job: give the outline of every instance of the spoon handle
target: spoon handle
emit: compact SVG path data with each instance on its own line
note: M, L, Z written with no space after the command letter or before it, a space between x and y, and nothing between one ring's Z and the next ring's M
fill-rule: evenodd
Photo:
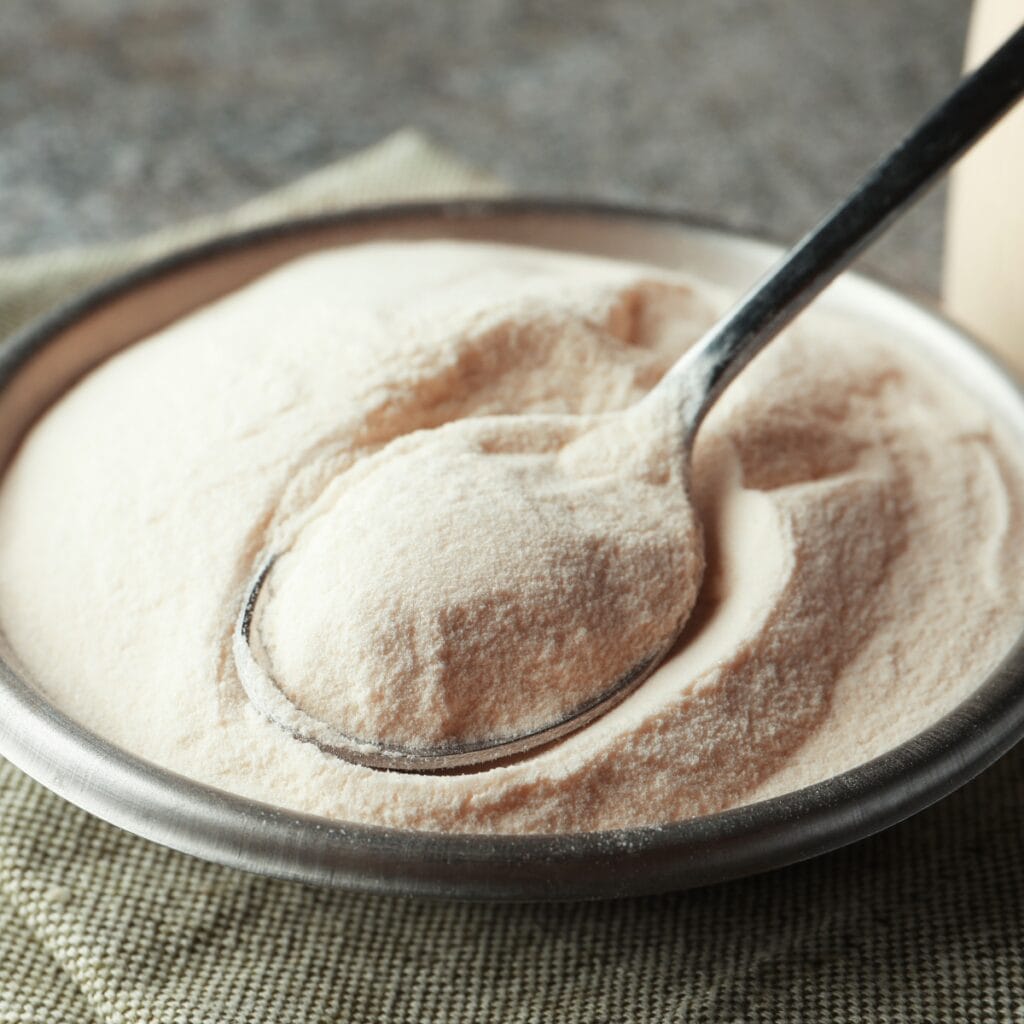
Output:
M670 393L683 418L690 444L708 409L740 371L869 244L1024 94L1024 25L983 64L963 82L863 178L858 187L814 228L673 366L654 392Z

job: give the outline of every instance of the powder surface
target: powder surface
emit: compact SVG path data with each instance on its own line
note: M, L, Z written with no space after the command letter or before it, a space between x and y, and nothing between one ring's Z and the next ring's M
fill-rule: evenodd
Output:
M26 674L62 709L110 740L174 770L255 799L339 819L422 829L546 832L665 822L726 808L832 776L906 739L963 700L1008 649L1024 617L1023 468L1009 438L984 410L886 330L810 314L768 348L728 391L703 425L694 453L691 496L704 532L706 568L696 604L676 650L642 687L590 726L515 763L464 774L432 776L358 768L294 738L253 710L234 669L231 634L249 582L268 552L280 552L261 627L274 665L296 700L321 714L366 714L345 697L345 678L372 692L376 659L393 671L418 647L402 642L401 632L421 628L423 573L457 615L417 642L465 660L459 679L506 656L488 645L488 600L501 607L501 584L475 575L475 553L460 548L461 573L445 573L445 550L408 550L396 508L378 507L374 495L389 473L414 475L439 530L445 502L464 501L480 527L515 511L477 506L471 483L454 464L427 481L416 450L450 431L476 463L492 417L572 423L546 455L572 462L577 428L637 403L724 306L724 296L694 278L638 265L514 247L425 242L366 245L299 260L119 354L71 389L34 427L0 485L0 626ZM626 608L623 624L640 628L686 607L686 548L664 552L659 523L649 550L643 509L600 504L589 548L567 565L541 569L542 551L521 562L548 599L564 584L575 625L587 589L607 601L596 567L603 551L645 585L610 591ZM493 679L480 706L443 701L443 679L413 716L412 736L451 712L469 732L524 714L525 700L576 700L579 676L567 671L553 687ZM666 486L662 471L619 457L613 436L603 457L616 478L630 463L638 488ZM654 556L675 561L681 592L665 595L644 564ZM368 607L373 614L368 653L350 644L351 616ZM401 728L409 723L378 708L364 728ZM600 640L579 645L579 657L615 658ZM581 624L604 635L605 611Z
M703 546L687 496L684 456L668 407L608 416L525 415L470 418L403 436L340 476L290 549L276 558L256 620L270 676L298 708L352 738L415 749L502 741L555 725L612 689L627 674L662 653L693 607L703 567Z

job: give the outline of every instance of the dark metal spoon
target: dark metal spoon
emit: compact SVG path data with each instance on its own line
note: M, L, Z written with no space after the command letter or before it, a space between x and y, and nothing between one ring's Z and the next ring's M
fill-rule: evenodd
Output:
M677 419L687 461L697 432L709 409L739 372L876 238L1024 95L1024 26L971 75L859 183L858 187L807 235L672 367L642 403L663 403ZM412 748L362 740L310 715L295 705L277 685L254 649L253 627L261 593L277 556L267 556L251 583L236 626L233 649L240 680L253 706L292 734L346 760L368 767L423 771L481 766L525 752L576 730L622 700L648 677L675 644L683 624L652 651L644 652L631 670L616 680L597 680L593 697L567 715L538 729L490 742Z

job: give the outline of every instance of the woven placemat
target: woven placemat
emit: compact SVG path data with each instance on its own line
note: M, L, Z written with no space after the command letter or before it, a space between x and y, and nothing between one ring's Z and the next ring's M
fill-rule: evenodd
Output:
M686 894L606 903L503 906L445 904L332 892L251 876L172 852L98 821L42 788L0 760L0 1024L265 1022L269 1024L465 1022L607 1024L634 1022L921 1022L1024 1021L1024 746L958 793L903 825L832 855L765 876ZM96 278L210 234L292 215L390 199L495 192L500 184L431 146L413 132L402 132L371 150L228 214L127 244L0 263L0 327L9 330Z

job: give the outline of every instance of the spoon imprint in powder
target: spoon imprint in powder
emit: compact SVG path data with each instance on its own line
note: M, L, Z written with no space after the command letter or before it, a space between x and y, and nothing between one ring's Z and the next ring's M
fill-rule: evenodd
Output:
M695 436L707 412L735 376L879 234L1024 93L1023 27L890 154L725 317L676 363L647 397L625 412L592 417L531 415L467 419L402 437L340 476L320 513L289 548L267 555L250 585L232 642L239 678L253 706L291 734L358 765L414 771L483 767L551 742L594 720L634 691L672 649L691 613L704 567L700 527L688 501L689 462Z

